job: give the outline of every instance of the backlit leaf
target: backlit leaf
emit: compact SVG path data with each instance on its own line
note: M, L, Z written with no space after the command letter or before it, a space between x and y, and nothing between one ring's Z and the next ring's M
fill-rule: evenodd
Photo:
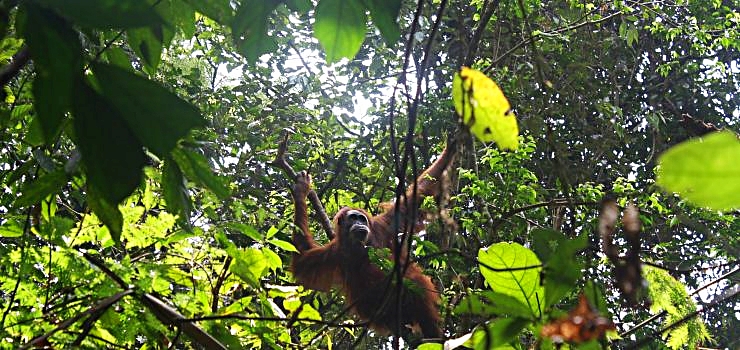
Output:
M480 71L464 67L454 75L452 91L453 102L457 113L464 125L468 127L471 133L484 142L495 141L500 148L514 150L518 147L518 127L516 118L511 109L510 104L497 84Z
M541 263L537 256L530 250L517 243L501 242L479 250L478 257L481 271L487 283L494 292L510 296L528 306L534 316L538 316L545 303L545 291L540 282ZM499 271L491 270L492 268Z
M740 208L740 161L740 141L734 133L726 131L709 134L704 137L686 141L671 148L662 154L658 160L657 183L666 190L676 192L682 197L697 205L717 210L729 210Z
M326 59L329 64L337 61L344 57L349 58L353 57L359 50L364 40L366 28L367 18L365 10L360 1L356 0L321 0L316 8L314 30L315 36L324 48L326 53Z

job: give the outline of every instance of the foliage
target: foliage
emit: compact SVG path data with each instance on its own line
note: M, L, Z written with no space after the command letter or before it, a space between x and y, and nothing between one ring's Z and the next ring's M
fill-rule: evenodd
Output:
M239 1L217 0L0 0L0 310L0 348L44 346L94 348L385 348L416 345L417 339L404 333L404 344L369 331L351 317L338 294L313 292L296 285L287 267L293 253L291 181L271 164L285 133L289 132L288 161L297 170L309 170L328 213L350 204L375 212L437 155L448 136L460 139L459 165L446 186L451 197L427 205L427 228L411 242L411 255L443 291L441 313L449 346L479 348L555 348L553 342L540 336L540 327L568 315L582 291L601 315L615 321L618 335L565 347L582 348L738 346L737 292L738 220L734 155L738 132L740 17L736 0L655 2L434 1L322 0ZM633 202L640 210L640 258L655 268L644 268L654 308L626 306L612 282L613 266L603 258L598 232L598 202L608 194L622 207ZM497 82L517 117L519 137L509 151L459 135L453 79L462 66L473 67ZM387 251L375 250L374 259L392 271ZM720 128L720 134L682 142Z
M740 184L735 181L740 175L740 166L736 161L740 156L740 142L732 131L709 135L702 139L687 141L672 148L664 153L659 160L660 166L656 182L668 190L680 193L684 197L692 202L702 206L719 210L728 210L740 207Z
M501 90L496 84L482 73L473 69L462 67L461 71L456 73L453 80L452 96L455 109L463 124L470 127L470 132L483 142L495 141L501 148L515 150L518 146L518 129L515 117L511 111L511 106Z
M645 277L649 283L649 293L653 303L651 307L651 312L656 313L664 311L668 314L663 324L669 326L673 324L691 313L696 311L696 306L685 290L682 284L664 271L647 266L645 272ZM690 320L666 333L667 342L667 346L673 349L678 349L687 344L692 345L709 339L709 335L703 323L697 320Z

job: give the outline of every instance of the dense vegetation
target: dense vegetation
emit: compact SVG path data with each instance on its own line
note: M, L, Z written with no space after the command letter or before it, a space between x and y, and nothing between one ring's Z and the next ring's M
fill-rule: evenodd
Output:
M0 347L109 348L384 348L418 346L419 338L405 332L400 340L376 334L348 314L340 294L313 292L296 285L287 267L294 250L290 176L273 164L282 143L290 166L310 172L320 199L330 215L346 204L376 212L439 153L449 137L460 138L458 160L444 201L424 203L430 215L423 235L414 239L412 256L443 290L441 312L448 345L476 348L555 348L546 330L564 323L582 295L617 329L565 345L576 348L739 348L738 257L740 253L740 108L740 4L737 0L609 1L472 0L468 1L294 0L0 0L0 151ZM519 147L512 152L474 140L458 122L451 97L453 75L463 66L475 67L496 81L510 101L519 123Z

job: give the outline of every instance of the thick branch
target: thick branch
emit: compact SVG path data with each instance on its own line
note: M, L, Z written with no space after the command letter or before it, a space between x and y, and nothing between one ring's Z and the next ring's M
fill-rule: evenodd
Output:
M320 220L321 225L330 240L334 238L331 221L326 212L316 192L312 189L309 189L308 198L310 201ZM283 170L288 177L293 181L297 178L297 174L290 164L286 161L285 155L287 148L287 144L289 137L289 133L286 132L279 146L276 158L270 165Z
M16 76L29 60L30 57L28 47L24 45L13 57L10 63L0 68L0 87L5 85Z

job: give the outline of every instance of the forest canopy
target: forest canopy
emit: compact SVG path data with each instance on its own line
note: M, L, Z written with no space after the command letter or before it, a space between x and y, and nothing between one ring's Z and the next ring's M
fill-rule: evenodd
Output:
M740 231L740 4L739 0L606 1L382 0L0 0L0 348L223 349L259 348L582 349L735 349L740 347L739 281ZM374 321L357 317L342 292L312 290L292 276L291 261L297 253L294 196L296 174L310 174L316 201L310 205L310 227L321 245L331 241L331 216L347 205L378 215L391 203L407 203L423 170L449 145L455 161L440 179L439 195L426 198L405 228L396 223L398 250L364 246L370 262L388 277L387 295L420 292L403 277L401 256L429 277L439 297L440 338L426 339L399 321L389 335L370 327Z

